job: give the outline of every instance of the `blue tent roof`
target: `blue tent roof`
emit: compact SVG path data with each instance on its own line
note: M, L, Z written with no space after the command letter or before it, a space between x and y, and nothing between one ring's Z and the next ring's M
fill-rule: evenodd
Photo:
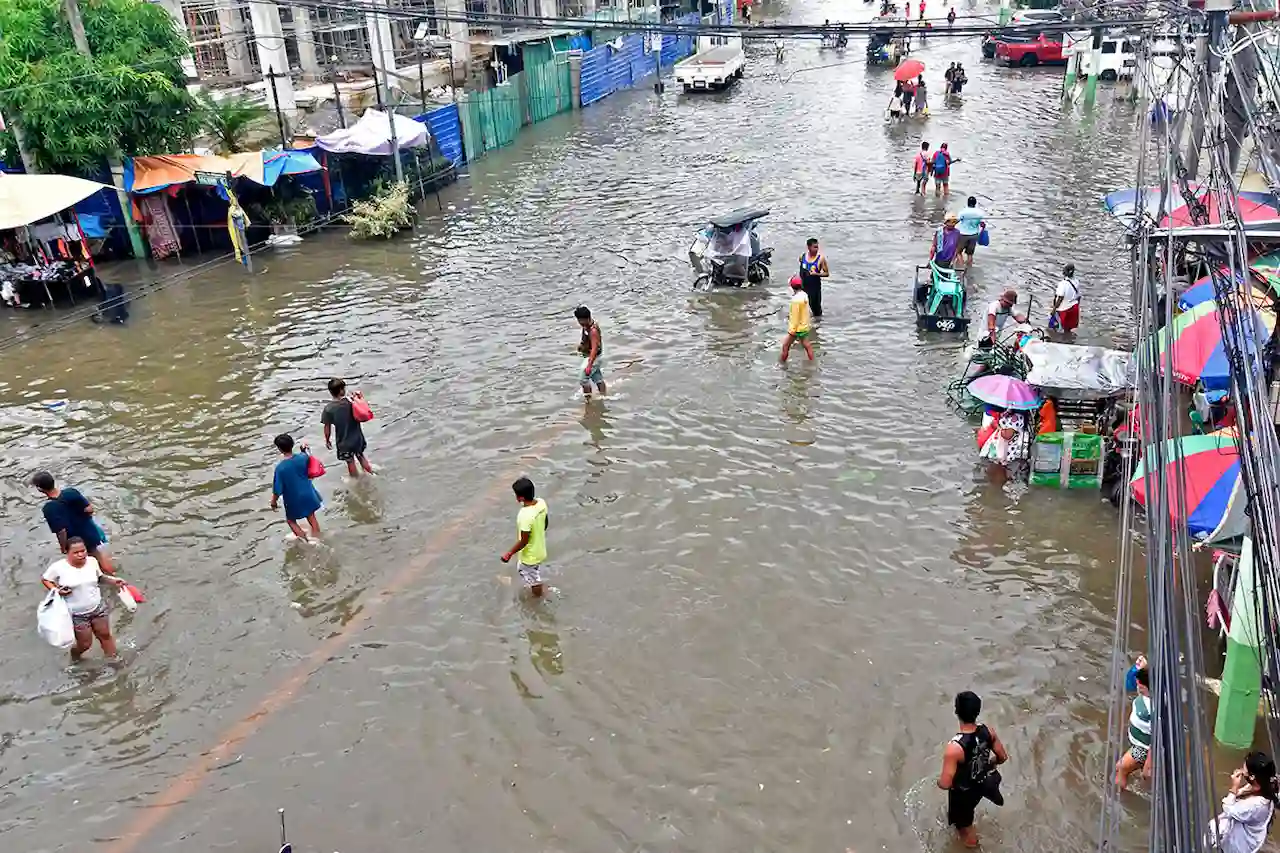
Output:
M299 174L322 171L322 167L312 154L304 151L264 151L264 186L274 186L281 176Z

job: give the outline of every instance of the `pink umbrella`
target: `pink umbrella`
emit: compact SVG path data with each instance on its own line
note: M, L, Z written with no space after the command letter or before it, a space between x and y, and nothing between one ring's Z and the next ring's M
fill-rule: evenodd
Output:
M1041 401L1038 392L1035 387L1020 379L1004 375L988 374L973 380L967 387L968 392L976 399L1001 409L1012 410L1033 410L1040 407Z

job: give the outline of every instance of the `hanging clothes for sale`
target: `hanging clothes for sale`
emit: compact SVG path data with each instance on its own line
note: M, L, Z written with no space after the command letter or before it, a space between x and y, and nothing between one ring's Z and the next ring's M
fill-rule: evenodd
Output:
M154 258L161 259L176 253L180 245L175 226L169 208L167 195L163 193L156 193L141 197L139 203L147 230L147 235Z

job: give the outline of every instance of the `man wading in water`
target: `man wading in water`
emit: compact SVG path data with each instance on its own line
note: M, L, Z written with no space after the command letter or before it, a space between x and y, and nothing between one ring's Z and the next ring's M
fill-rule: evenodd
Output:
M985 796L997 805L1003 805L1003 797L999 790L1000 774L994 768L1008 760L1007 752L996 734L987 727L976 723L981 707L981 698L971 691L964 691L955 697L955 712L960 723L958 734L949 741L944 751L942 770L937 783L940 788L948 791L948 823L954 826L965 845L972 848L978 846L978 836L973 827L976 807Z
M808 298L811 313L814 318L819 318L823 316L822 302L822 279L829 276L829 271L826 259L820 251L818 238L808 238L807 243L807 252L799 258L799 273L804 291Z
M581 368L580 383L585 401L589 403L592 398L592 384L594 383L603 397L607 392L606 384L602 373L602 335L598 324L592 317L590 310L584 306L579 306L574 313L581 330L581 337L577 352L585 358Z

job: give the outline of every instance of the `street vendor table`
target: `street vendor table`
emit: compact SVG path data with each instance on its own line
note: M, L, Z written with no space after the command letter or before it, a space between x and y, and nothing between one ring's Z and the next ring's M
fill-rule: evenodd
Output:
M59 296L65 291L69 301L74 302L87 296L97 299L99 292L91 267L68 261L60 261L50 264L0 264L0 282L10 282L22 305L53 305L56 292Z

